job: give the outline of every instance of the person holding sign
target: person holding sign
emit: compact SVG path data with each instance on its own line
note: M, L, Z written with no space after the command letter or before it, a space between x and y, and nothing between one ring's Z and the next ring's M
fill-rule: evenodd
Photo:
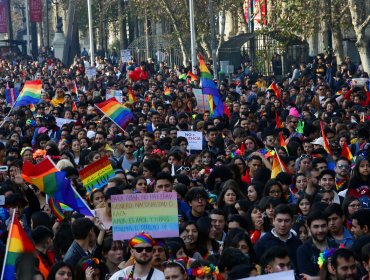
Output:
M151 267L151 261L153 257L153 248L155 244L155 240L147 233L141 233L129 240L129 245L131 249L131 254L135 260L135 264L127 267L115 273L109 280L119 280L124 279L131 280L135 279L148 280L164 280L165 278L163 272L155 268Z

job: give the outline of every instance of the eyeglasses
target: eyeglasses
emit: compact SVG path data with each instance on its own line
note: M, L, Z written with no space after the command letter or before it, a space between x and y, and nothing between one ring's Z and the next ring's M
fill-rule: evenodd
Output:
M136 247L132 248L138 253L142 253L145 249L145 252L149 253L153 251L153 247Z
M338 165L338 168L341 169L348 169L349 167L349 165Z
M302 154L300 157L300 159L312 158L311 155L307 154Z

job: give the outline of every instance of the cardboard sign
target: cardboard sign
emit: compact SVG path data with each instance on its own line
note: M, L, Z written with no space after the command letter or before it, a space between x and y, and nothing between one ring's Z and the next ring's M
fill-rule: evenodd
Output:
M177 137L181 136L185 137L188 141L188 149L191 150L202 150L203 141L203 137L202 132L190 131L177 131Z
M86 74L89 80L90 80L94 77L95 77L97 72L95 67L88 67L86 70Z
M123 97L122 90L116 90L110 89L106 91L106 100L110 99L110 98L114 97L116 98L118 102L123 103Z
M293 269L288 271L286 271L274 273L252 277L244 278L238 280L272 280L270 279L279 280L294 280L295 278Z
M202 94L202 90L200 89L193 89L193 92L195 96L197 103L198 113L204 114L203 113L206 111L210 111L209 99L209 95L205 94Z
M163 192L161 193L143 193L137 194L115 195L111 196L112 216L112 220L113 240L128 240L142 232L147 232L154 238L158 238L179 237L177 198L176 192Z
M131 61L131 54L129 49L124 49L126 50L122 50L120 51L121 57L121 59L122 63L126 63L130 61Z
M57 118L56 118L55 117L56 121L56 125L61 128L64 124L68 124L72 122L76 122L76 120L74 119Z

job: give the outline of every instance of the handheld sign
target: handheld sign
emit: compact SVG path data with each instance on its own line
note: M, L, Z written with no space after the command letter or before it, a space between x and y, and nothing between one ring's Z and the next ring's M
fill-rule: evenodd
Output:
M143 193L137 194L115 195L111 195L113 240L128 240L140 232L146 232L155 238L179 237L177 198L176 192L165 192L161 193Z
M188 149L191 150L202 150L203 138L202 132L192 131L177 131L177 137L181 136L185 137L188 141Z

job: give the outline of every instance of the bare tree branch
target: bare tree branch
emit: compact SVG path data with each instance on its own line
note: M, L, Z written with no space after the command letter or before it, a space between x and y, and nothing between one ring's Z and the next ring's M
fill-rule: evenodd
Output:
M370 15L368 15L368 16L365 20L358 28L359 32L363 32L364 30L370 22Z

